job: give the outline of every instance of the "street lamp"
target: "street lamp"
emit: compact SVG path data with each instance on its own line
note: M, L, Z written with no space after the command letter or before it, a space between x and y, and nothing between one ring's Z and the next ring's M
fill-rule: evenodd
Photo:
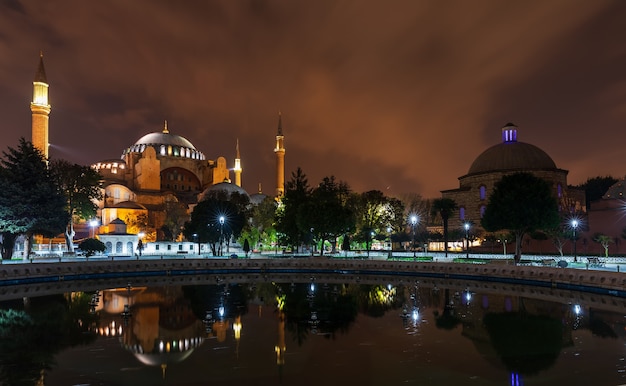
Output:
M416 259L415 240L416 227L418 219L416 215L412 215L410 218L410 221L412 229L412 243L411 247L413 248L413 254L414 260Z
M224 216L220 216L219 218L220 228L220 241L219 254L221 257L223 253L222 252L223 234L223 229L225 221L225 217Z
M577 228L579 224L578 220L574 219L572 220L571 221L571 226L573 230L573 235L574 245L573 252L574 258L574 262L577 262L577 258L576 245L577 247L576 238L576 234Z
M92 219L89 223L90 228L91 226L91 238L94 238L95 236L95 227L99 226L99 222L97 219Z
M469 222L465 222L464 224L466 243L466 258L469 258L469 230L470 226Z

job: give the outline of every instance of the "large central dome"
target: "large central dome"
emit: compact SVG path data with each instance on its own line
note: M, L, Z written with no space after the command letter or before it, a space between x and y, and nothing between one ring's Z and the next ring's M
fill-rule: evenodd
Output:
M167 145L178 146L192 149L196 150L194 146L190 141L183 137L178 135L172 134L168 132L154 132L145 135L138 140L134 145L139 145L143 144L148 145Z
M556 164L548 154L536 146L527 143L517 142L517 127L512 124L507 124L503 129L503 142L489 148L479 155L472 164L468 171L468 175L479 174L489 172L507 170L550 170L557 169Z
M192 143L184 137L170 133L167 127L167 121L165 121L163 132L153 132L145 135L135 142L136 143L122 153L122 159L126 153L142 153L146 147L153 147L158 155L163 156L171 156L205 160L204 154L198 151Z

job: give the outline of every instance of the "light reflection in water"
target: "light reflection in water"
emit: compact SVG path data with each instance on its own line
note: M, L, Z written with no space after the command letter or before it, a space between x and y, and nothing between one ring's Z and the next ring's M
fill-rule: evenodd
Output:
M464 384L478 373L485 383L509 380L511 385L523 385L526 379L558 379L570 384L582 384L575 371L602 373L597 384L624 384L623 346L626 326L623 300L559 291L545 291L540 294L519 288L473 288L466 283L417 281L366 283L325 282L317 277L299 282L290 280L228 284L226 280L217 280L217 284L159 287L132 286L61 297L69 313L84 298L84 312L74 326L87 325L99 338L91 341L58 344L63 349L55 352L59 368L69 365L65 356L72 357L72 367L82 363L84 355L78 355L81 345L101 345L113 339L140 364L138 372L146 379L135 384L155 384L150 368L157 368L159 376L177 384L182 379L175 369L185 367L184 380L199 377L209 362L216 377L248 379L268 376L258 366L270 352L280 377L312 384L318 374L305 371L334 363L345 363L340 370L365 384L370 384L377 371L389 373L388 385L415 382L429 374L430 384L446 384L457 377L454 384ZM130 363L120 363L114 347L107 346L107 362L100 361L90 376L96 380L107 366L128 367ZM603 349L587 354L604 357L605 368L589 367L577 360L586 350L596 346ZM371 362L366 369L357 361L366 351L370 355L384 355L396 361ZM457 363L448 380L437 383L436 369L449 363ZM46 372L47 384L71 384L54 377L64 373L53 367ZM31 299L28 308L18 312L35 315L45 302ZM20 335L21 345L35 351L27 337ZM5 317L2 327L5 331L10 325ZM312 350L326 352L323 356L313 355ZM245 373L247 368L256 370L259 374ZM16 307L5 305L3 311Z

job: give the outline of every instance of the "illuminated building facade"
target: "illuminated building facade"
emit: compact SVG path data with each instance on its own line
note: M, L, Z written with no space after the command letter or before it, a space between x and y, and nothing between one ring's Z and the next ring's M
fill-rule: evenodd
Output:
M167 206L171 203L182 203L189 209L200 200L206 190L212 187L219 187L230 190L227 184L246 194L242 187L242 175L243 171L238 138L236 144L233 172L235 177L235 184L231 182L230 169L225 157L219 156L210 160L186 138L171 132L165 120L162 130L149 133L141 137L135 143L123 150L120 158L102 160L90 165L102 175L103 198L98 204L102 228L118 218L125 221L129 217L147 216L147 221L151 230L156 231L164 224ZM32 113L32 143L48 158L49 115L51 108L48 99L48 84L41 55L33 86L33 98L30 105ZM275 151L277 159L277 194L282 196L284 189L284 158L285 150L283 146L282 124L279 117L278 133ZM159 237L154 233L147 236L151 241ZM263 196L260 191L255 196ZM129 225L129 232L133 233Z

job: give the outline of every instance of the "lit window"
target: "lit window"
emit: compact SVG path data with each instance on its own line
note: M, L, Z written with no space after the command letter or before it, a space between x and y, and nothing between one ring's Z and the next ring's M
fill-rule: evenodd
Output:
M561 184L557 184L557 195L559 198L562 197L562 188Z
M166 156L166 149L164 145L161 145L160 148L160 155L164 156L165 154Z
M482 205L480 208L480 217L482 218L484 215L486 208L486 206Z
M464 220L465 218L465 209L464 207L460 207L459 210L459 216L461 220Z
M481 185L479 189L479 192L480 200L485 200L486 196L486 187L485 185Z

